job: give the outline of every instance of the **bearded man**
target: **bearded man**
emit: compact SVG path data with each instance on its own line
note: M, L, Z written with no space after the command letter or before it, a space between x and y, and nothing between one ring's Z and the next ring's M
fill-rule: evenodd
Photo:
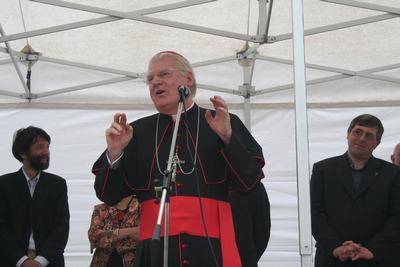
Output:
M68 241L69 229L69 211L66 180L58 176L43 171L49 167L50 151L49 153L50 137L43 129L32 126L18 130L14 135L12 150L14 157L21 162L22 166L17 172L6 174L0 177L0 266L9 267L65 267L63 252Z

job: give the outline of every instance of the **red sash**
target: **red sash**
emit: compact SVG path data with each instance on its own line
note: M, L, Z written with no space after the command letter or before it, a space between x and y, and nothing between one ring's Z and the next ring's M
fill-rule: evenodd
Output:
M203 211L209 237L214 238L219 238L221 243L221 249L223 261L223 267L241 267L241 261L236 244L230 203L207 198L202 198ZM205 236L200 210L199 197L179 196L172 196L170 199L169 214L170 212L169 223L169 236L173 236L181 234L186 234L196 236ZM159 204L154 203L154 200L148 200L141 203L141 214L140 240L151 239L153 232L153 228L157 220ZM164 233L164 221L163 219L161 233L162 237Z

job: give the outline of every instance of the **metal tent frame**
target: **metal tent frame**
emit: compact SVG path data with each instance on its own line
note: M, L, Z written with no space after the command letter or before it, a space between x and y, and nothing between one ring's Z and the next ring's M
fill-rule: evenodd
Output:
M356 76L399 84L400 79L377 74L379 72L400 68L400 63L357 71L321 65L305 63L304 37L391 19L400 17L400 9L387 6L365 3L353 0L320 0L325 2L378 11L386 13L305 30L303 20L303 1L292 0L292 24L293 32L274 36L269 35L270 20L273 9L273 0L258 0L258 26L256 35L243 34L156 18L147 16L156 13L161 13L166 11L214 2L216 0L188 0L166 5L130 12L123 12L57 0L29 0L35 2L104 15L98 18L13 34L7 35L0 24L0 42L5 44L6 48L0 47L0 52L9 54L10 59L0 59L0 65L13 63L24 90L19 93L0 87L0 95L31 100L104 85L135 79L143 79L146 73L134 72L48 57L38 54L29 54L13 50L10 45L12 41L106 23L124 19L136 21L239 40L245 41L246 45L241 51L230 56L194 63L193 68L226 62L235 61L242 67L243 83L236 88L228 88L206 84L198 84L199 88L236 95L243 97L243 105L245 124L250 129L252 103L250 98L261 95L295 88L296 139L299 223L299 248L302 266L312 266L312 244L309 191L309 164L307 118L307 105L306 86L338 80ZM85 69L94 70L116 75L116 77L79 85L51 90L40 93L32 92L28 87L18 63L25 61L42 61ZM256 89L252 82L256 60L274 62L284 64L293 65L294 83L287 84L268 88ZM293 60L260 55L257 50L262 46L291 39L293 43ZM305 74L306 68L328 71L335 74L327 77L307 81Z

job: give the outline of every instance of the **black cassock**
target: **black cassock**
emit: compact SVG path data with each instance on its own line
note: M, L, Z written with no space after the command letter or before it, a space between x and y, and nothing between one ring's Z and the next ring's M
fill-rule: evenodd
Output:
M215 259L219 266L228 267L242 266L236 245L229 199L229 189L245 192L252 189L264 176L262 169L264 162L262 149L236 115L231 114L232 136L229 144L225 145L208 124L204 116L206 110L195 105L183 115L182 113L175 149L179 158L175 181L171 183L169 229L169 243L168 266L201 266L208 267L215 266ZM137 196L141 204L141 226L140 241L137 249L135 266L151 267L151 258L150 245L159 205L155 199L161 195L155 192L154 187L160 185L163 179L163 172L166 168L174 126L174 120L170 115L156 114L132 122L133 138L125 149L121 160L111 168L104 152L93 166L93 172L96 176L95 189L98 198L107 203L113 203L133 191ZM194 165L192 155L196 155L196 169L192 171ZM162 252L158 260L162 264ZM161 253L163 240L161 239ZM208 235L211 247L207 239Z
M243 266L248 267L257 267L259 259L260 259L267 247L269 241L271 225L270 212L270 205L268 196L263 184L259 181L253 189L247 192L241 193L233 191L231 194L230 198L237 245Z

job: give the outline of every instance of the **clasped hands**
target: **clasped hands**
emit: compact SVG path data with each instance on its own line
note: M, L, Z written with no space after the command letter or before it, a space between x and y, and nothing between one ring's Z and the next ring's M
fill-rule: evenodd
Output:
M337 257L340 261L352 260L353 261L360 259L370 260L374 258L374 256L370 250L358 243L354 243L353 241L345 241L342 245L334 249L333 254L333 256Z
M33 259L28 259L24 261L21 265L21 267L42 267L42 265L37 261Z

